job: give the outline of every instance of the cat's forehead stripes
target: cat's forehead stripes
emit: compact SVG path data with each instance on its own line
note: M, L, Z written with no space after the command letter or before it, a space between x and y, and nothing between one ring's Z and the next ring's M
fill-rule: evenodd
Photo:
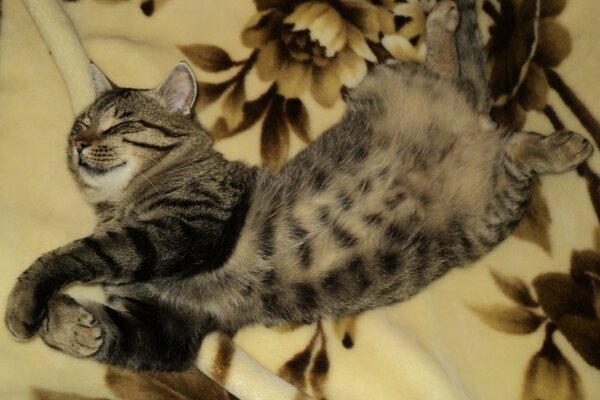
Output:
M119 99L121 97L117 91L111 91L107 92L97 99L93 106L94 109L101 111L107 110L108 109L115 105L115 104Z

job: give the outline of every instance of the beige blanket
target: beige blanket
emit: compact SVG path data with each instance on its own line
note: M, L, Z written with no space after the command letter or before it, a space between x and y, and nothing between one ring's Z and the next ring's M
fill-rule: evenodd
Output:
M470 268L455 270L407 302L340 321L283 329L247 328L231 338L216 334L207 338L198 357L197 367L183 374L137 374L66 356L45 346L38 338L26 343L13 342L5 329L0 329L0 398L5 399L280 399L581 399L600 399L600 176L600 152L585 165L570 173L542 178L525 219L508 240ZM423 2L407 0L354 1L344 0L81 0L62 3L44 0L65 9L87 54L120 86L147 87L157 86L176 62L184 58L193 66L199 81L198 117L217 139L216 146L229 157L275 169L340 117L344 107L340 93L360 82L371 64L391 58L423 58ZM44 22L50 30L38 29L20 0L3 0L0 24L0 266L0 311L17 276L40 254L92 232L94 216L79 194L65 166L65 145L73 114L86 100L86 85L78 70L86 55L71 49L67 20ZM587 135L597 144L600 139L600 86L597 75L600 65L600 2L555 0L479 0L478 11L487 46L495 117L507 124L547 133L564 126ZM77 295L88 296L93 287L75 290Z

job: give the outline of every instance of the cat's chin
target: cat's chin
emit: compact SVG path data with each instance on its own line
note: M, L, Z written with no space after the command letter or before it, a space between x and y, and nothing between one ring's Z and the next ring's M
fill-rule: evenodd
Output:
M131 161L126 161L108 168L101 168L82 162L78 162L78 174L81 181L86 188L85 190L89 200L95 203L105 201L118 201L123 194L124 189L128 186L136 172L136 163Z
M87 163L80 159L78 162L79 169L87 174L94 176L94 175L98 176L105 175L120 168L124 167L128 164L124 160L123 162L114 166L108 167L100 167L91 165Z

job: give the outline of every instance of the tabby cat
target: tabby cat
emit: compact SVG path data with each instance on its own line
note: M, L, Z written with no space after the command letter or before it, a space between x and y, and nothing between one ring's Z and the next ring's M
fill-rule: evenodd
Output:
M88 201L95 207L100 222L92 234L40 257L18 280L10 295L4 321L14 338L24 340L38 332L47 344L70 354L137 370L182 370L193 362L203 337L213 330L232 332L248 324L304 324L323 318L346 316L409 298L451 268L471 263L503 240L520 219L529 200L534 175L570 170L592 154L592 146L583 137L566 130L546 136L496 126L490 119L480 40L472 0L459 1L461 13L454 2L444 0L437 3L426 21L428 50L426 63L404 62L377 66L347 98L347 111L343 119L275 173L226 160L212 148L211 138L193 118L192 108L196 94L195 76L185 63L178 64L158 90L117 89L92 65L97 100L76 119L68 142L68 164ZM59 291L74 283L103 283L107 294L106 304L80 303Z

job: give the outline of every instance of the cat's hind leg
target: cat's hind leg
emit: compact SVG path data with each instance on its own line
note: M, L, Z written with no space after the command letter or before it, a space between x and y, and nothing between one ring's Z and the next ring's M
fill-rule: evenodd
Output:
M437 3L431 11L426 22L426 35L427 49L426 62L431 69L441 74L454 77L459 75L460 72L455 39L455 32L459 23L460 15L456 4L452 1L446 0L442 0Z
M562 130L546 136L530 132L517 132L510 137L505 155L515 164L526 170L539 174L550 173L560 173L572 169L592 155L593 148L589 141L580 135L571 131L566 130Z
M476 0L455 0L460 14L460 23L455 33L455 39L456 47L460 68L460 76L470 81L474 88L476 93L477 110L486 113L490 111L490 97L488 87L488 80L486 72L485 59L485 54L482 37L478 24L476 8Z
M86 357L91 356L98 351L103 342L102 334L102 330L94 316L72 298L68 295L60 294L52 298L49 303L48 313L41 326L40 333L43 341L48 345L76 357Z
M574 168L592 154L592 147L586 139L575 133L568 131L559 131L548 136L527 132L516 132L508 138L501 162L497 163L492 179L493 193L486 207L486 211L472 228L473 247L477 249L476 256L483 255L507 237L520 221L525 211L531 195L533 182L536 174L549 173L559 173Z

